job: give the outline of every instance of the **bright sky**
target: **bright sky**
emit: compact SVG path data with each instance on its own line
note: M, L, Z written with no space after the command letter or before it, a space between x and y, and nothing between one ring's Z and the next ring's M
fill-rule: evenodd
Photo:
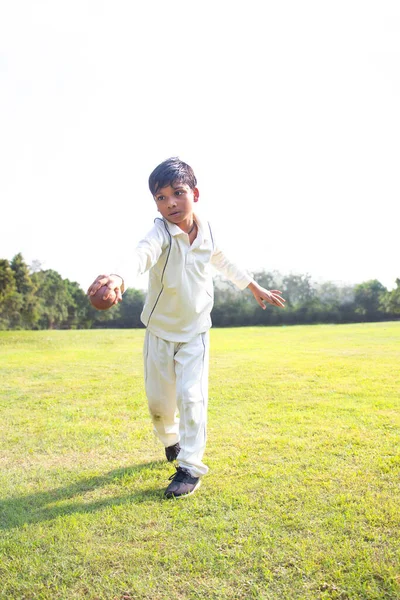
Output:
M29 264L35 259L86 288L103 271L121 272L132 286L143 287L129 276L129 256L158 213L147 187L148 175L158 163L171 156L178 156L193 166L199 182L201 212L210 219L227 254L249 268L311 274L312 278L354 283L376 278L391 289L399 275L400 153L400 2L383 0L307 1L148 0L140 2L129 0L0 0L0 258L11 258L20 251Z

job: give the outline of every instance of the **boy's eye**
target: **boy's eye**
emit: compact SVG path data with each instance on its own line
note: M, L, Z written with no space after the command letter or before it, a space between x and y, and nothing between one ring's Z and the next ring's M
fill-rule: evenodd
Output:
M165 197L163 196L157 196L156 199L157 201L161 201L165 199Z

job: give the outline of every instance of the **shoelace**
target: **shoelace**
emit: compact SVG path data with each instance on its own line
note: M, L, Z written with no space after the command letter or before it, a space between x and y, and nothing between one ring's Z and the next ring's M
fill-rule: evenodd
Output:
M180 467L178 467L175 474L171 475L169 478L169 480L175 480L179 482L183 482L186 477L191 477L190 473Z

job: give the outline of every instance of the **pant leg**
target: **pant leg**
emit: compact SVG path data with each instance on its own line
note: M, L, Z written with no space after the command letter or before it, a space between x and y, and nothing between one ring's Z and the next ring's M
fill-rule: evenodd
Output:
M209 331L197 336L189 342L180 344L175 355L175 367L177 387L177 401L180 418L180 444L181 448L178 458L178 465L190 471L193 476L202 476L208 472L208 468L202 461L206 443L207 410L208 400L208 375L209 353Z
M147 330L146 333L143 353L144 357L145 387L149 410L153 424L155 433L165 447L173 445L179 441L179 420L177 416L176 387L176 378L174 366L174 360L175 344L157 337Z

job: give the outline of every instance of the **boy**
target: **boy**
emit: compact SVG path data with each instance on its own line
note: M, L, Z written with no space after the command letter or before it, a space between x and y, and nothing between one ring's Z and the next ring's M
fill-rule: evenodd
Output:
M145 388L155 433L164 446L167 460L171 462L177 459L178 466L165 493L166 498L187 496L199 488L201 476L207 473L208 468L202 461L205 448L208 390L208 368L210 315L213 304L213 286L210 265L214 266L240 289L249 288L260 306L265 309L264 301L283 308L284 301L279 290L268 291L258 285L249 274L232 263L219 248L209 223L198 216L194 208L200 197L196 179L191 167L177 158L170 158L159 165L149 176L149 186L161 218L156 218L153 227L137 247L134 256L134 273L139 274L149 271L149 288L141 319L146 326L144 351ZM115 303L121 301L125 283L119 275L102 275L97 278L87 291L92 296L103 284L117 293Z

